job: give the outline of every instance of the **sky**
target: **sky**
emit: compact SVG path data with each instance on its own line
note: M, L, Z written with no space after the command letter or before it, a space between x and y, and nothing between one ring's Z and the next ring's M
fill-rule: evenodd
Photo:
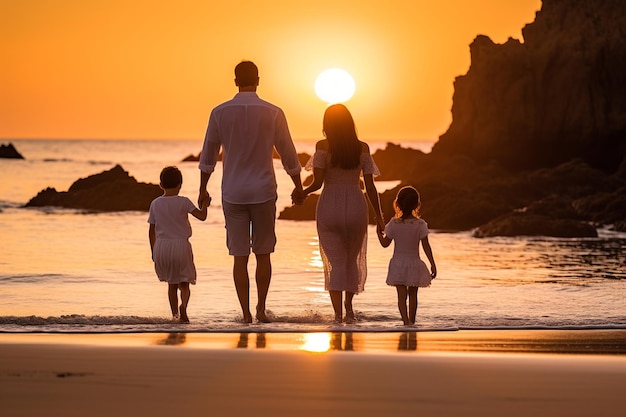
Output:
M293 138L297 140L320 140L322 117L327 104L315 95L315 77L328 68L340 68L351 74L355 82L355 94L345 103L352 112L361 139L403 142L414 140L436 141L450 126L454 78L466 73L470 65L469 45L478 34L489 36L495 43L504 43L510 37L522 40L521 28L534 20L542 0L265 0L261 1L165 0L0 0L0 138L139 139L203 139L210 109L236 95L233 68L240 60L252 60L259 66L260 80L258 95L284 109Z

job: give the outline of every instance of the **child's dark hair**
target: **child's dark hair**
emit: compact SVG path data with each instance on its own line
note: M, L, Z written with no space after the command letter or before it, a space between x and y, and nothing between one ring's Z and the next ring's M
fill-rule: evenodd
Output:
M396 212L396 217L401 218L407 218L413 215L418 218L419 216L418 210L421 204L421 201L419 193L413 186L405 186L398 191L396 198L394 201L394 208Z
M173 166L166 166L161 172L160 176L160 180L162 187L167 189L176 187L182 184L182 173L177 167Z

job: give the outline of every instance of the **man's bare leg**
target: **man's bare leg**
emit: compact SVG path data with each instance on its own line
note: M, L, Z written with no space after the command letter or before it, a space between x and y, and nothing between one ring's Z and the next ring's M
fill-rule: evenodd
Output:
M252 323L252 318L249 306L249 277L247 268L248 262L248 256L234 256L233 277L237 294L243 314L243 321L246 323Z
M266 315L266 301L270 285L272 272L270 254L265 254L261 255L257 254L256 257L257 264L256 269L256 279L258 298L258 303L256 309L256 317L259 322L268 323L270 321Z

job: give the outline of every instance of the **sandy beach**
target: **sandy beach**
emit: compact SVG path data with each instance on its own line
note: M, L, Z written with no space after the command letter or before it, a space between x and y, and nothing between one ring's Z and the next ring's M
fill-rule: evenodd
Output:
M181 415L241 416L380 416L403 415L438 416L617 416L623 413L621 396L626 375L626 331L622 330L499 330L490 331L351 333L244 333L98 334L0 334L0 402L3 416L164 416Z

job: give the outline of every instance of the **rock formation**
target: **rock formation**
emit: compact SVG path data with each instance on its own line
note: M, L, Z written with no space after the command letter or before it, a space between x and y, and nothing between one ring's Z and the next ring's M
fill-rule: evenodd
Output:
M455 79L452 112L453 120L448 130L434 147L432 153L436 155L456 153L466 155L481 163L495 161L510 169L521 170L553 166L579 157L594 167L610 173L616 170L626 153L626 2L619 0L544 0L534 22L523 28L524 43L511 39L503 45L494 44L487 36L478 36L470 46L471 66L467 74Z
M75 181L66 192L59 192L52 188L48 188L40 192L24 206L33 207L52 206L93 211L129 211L133 210L148 211L152 200L163 193L158 185L137 182L135 178L130 176L119 164L110 170Z
M17 159L24 159L24 158L16 149L12 143L7 144L9 145L3 145L5 144L0 145L0 158Z
M512 39L501 45L494 44L487 36L478 36L470 46L471 66L467 74L456 79L452 110L453 122L429 155L390 144L373 156L383 175L379 179L400 181L401 185L413 185L419 190L423 203L421 214L433 230L473 230L476 237L524 235L540 235L570 237L596 236L596 227L609 225L620 232L626 230L626 4L623 0L545 0L534 21L523 29L524 42ZM307 201L304 205L286 209L279 217L313 219L315 201ZM394 215L392 203L399 187L382 193L381 202L386 220Z

